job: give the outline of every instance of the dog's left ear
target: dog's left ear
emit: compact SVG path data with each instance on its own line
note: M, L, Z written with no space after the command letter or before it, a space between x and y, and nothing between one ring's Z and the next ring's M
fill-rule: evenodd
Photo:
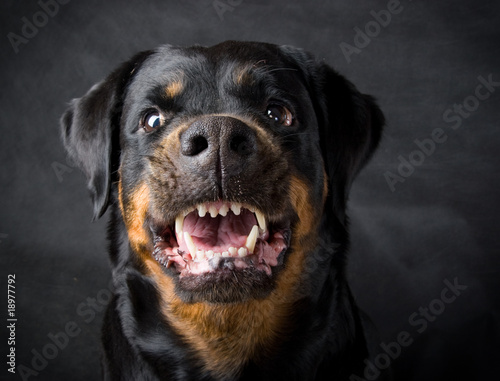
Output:
M94 220L102 216L107 209L113 168L117 167L119 159L113 157L112 153L117 152L119 147L112 147L118 143L119 123L124 92L138 66L149 56L152 52L142 52L123 64L114 71L103 81L95 85L81 98L73 100L61 119L62 137L64 145L69 155L85 174L88 181L87 186L90 191L93 204Z
M319 118L319 128L320 142L326 170L329 180L329 198L335 214L343 220L349 191L355 177L371 157L379 143L385 121L384 115L376 103L373 97L359 92L352 83L325 64L320 64L314 74L314 81L321 111Z

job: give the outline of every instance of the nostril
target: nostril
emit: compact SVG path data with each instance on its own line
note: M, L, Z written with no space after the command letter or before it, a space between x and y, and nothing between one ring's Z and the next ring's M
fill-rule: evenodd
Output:
M196 155L208 148L208 142L206 138L202 136L198 136L194 137L192 146L193 150L193 155Z
M182 146L182 154L186 156L193 156L197 155L201 153L208 148L208 141L204 136L198 135L196 136L191 136L188 140L183 141Z

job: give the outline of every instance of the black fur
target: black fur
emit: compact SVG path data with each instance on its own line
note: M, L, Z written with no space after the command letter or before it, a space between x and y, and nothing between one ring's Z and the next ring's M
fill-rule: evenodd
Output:
M346 281L345 258L348 246L348 224L345 212L349 189L355 176L369 159L380 140L384 117L372 98L359 92L352 84L324 63L319 63L309 54L297 48L259 43L227 42L210 48L197 47L181 48L166 46L138 54L115 71L81 98L73 101L61 121L65 147L87 176L94 207L94 217L99 218L111 205L110 237L115 295L107 311L103 327L104 358L103 377L110 380L217 380L197 361L197 354L161 316L158 286L145 274L144 265L129 244L125 225L117 201L117 184L119 170L124 188L133 189L148 171L147 158L166 174L173 170L171 165L154 156L153 148L158 149L158 135L137 135L139 116L154 106L166 111L170 119L161 136L171 133L184 118L212 114L231 114L251 117L268 130L285 154L281 157L273 157L271 151L257 158L251 147L239 156L225 159L229 169L211 173L198 169L203 163L185 167L180 179L157 176L147 179L156 196L154 208L163 210L165 221L170 220L191 203L211 199L236 199L257 205L275 215L287 215L292 233L297 217L283 199L290 172L299 174L311 184L310 195L315 209L322 209L323 168L328 176L328 194L321 218L318 245L308 256L304 272L305 292L298 300L288 322L291 330L265 358L251 359L238 374L218 379L260 380L349 380L352 373L362 377L365 360L369 355L364 331L368 323L356 306ZM274 278L258 279L262 274L239 274L233 279L230 265L226 272L200 282L196 279L177 284L177 291L188 302L205 300L220 303L265 297L274 286ZM269 99L280 100L294 110L297 123L292 129L274 125L261 113ZM241 63L250 64L258 84L241 89L222 75L236 69ZM189 87L174 101L162 95L163 82L181 71ZM275 270L277 275L287 264L286 254ZM239 173L239 158L250 175ZM246 146L255 139L244 135ZM211 292L220 284L224 293ZM235 191L234 179L238 179L239 191ZM256 176L259 180L258 186L252 181ZM196 187L188 188L195 181Z

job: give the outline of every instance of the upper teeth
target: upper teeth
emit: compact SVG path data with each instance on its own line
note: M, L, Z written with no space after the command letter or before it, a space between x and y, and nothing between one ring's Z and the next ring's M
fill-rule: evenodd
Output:
M202 217L204 217L206 215L207 211L207 209L205 205L199 205L197 208L199 216Z
M218 217L216 216L220 215L225 217L230 209L235 215L239 215L241 212L242 205L238 203L232 203L228 206L225 202L218 210L215 205L210 205L207 210L207 204L201 204L195 207L194 210L197 210L199 217L205 217L208 212L212 218ZM253 212L261 214L256 216L258 219L264 223L264 228L260 228L264 230L265 226L265 220L263 214L257 211L253 208L247 208ZM188 210L183 213L177 217L185 216L193 210Z
M184 217L183 215L180 215L176 218L175 223L175 230L177 237L180 237L182 234L183 229Z
M219 209L214 205L207 206L206 204L201 204L190 210L187 210L180 214L178 216L175 221L175 230L178 235L182 232L183 228L183 224L185 216L194 210L197 210L199 217L205 217L207 213L213 218L217 217L219 215L225 217L230 210L236 215L240 215L241 213L242 204L237 203L233 203L229 204L224 203ZM263 213L253 207L245 207L249 210L255 214L260 229L263 233L267 230L267 226L266 219Z
M256 219L257 219L259 227L263 232L267 230L266 221L265 217L262 212L258 211L260 210L255 210Z
M223 204L219 210L218 212L221 216L225 217L227 214L229 210L228 206L225 204Z
M231 205L231 209L235 215L239 215L241 211L241 205L239 204L234 203L232 204Z
M214 206L210 206L209 211L211 217L213 218L217 217L218 213L218 211L216 207Z

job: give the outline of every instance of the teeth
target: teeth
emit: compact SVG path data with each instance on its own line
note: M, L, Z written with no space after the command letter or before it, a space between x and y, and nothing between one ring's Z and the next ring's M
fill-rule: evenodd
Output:
M205 205L199 205L198 208L198 213L199 217L204 217L206 215L207 211L207 209Z
M196 258L198 261L202 261L205 260L205 252L202 250L198 250L196 253Z
M198 211L199 217L204 217L208 212L212 218L214 218L220 215L225 217L230 209L235 215L241 215L242 204L238 203L230 203L230 205L224 202L218 211L217 207L213 205L207 206L207 204L200 204L194 209ZM255 213L259 223L260 230L265 230L267 226L264 215L254 207L249 206L245 208L247 208L250 212ZM187 216L186 215L190 213L187 211L178 216L178 218Z
M177 237L181 237L182 236L184 217L181 215L180 215L176 218L175 223L175 230Z
M223 204L219 210L219 214L224 217L226 216L229 210L228 206L225 204Z
M193 241L192 238L188 232L184 232L184 240L190 253L193 258L197 252L197 250L196 246Z
M216 207L214 206L210 206L209 211L211 217L213 218L217 217L218 213L218 211Z
M259 227L262 231L266 231L267 230L266 221L264 216L263 213L257 210L256 209L255 213L259 226Z
M257 225L254 225L250 233L247 238L245 245L249 252L252 253L253 253L256 244L257 236L258 238L259 229Z
M192 245L188 244L189 251L192 257L195 262L199 262L209 260L213 258L227 258L246 257L249 253L249 249L246 247L241 247L238 249L235 247L230 247L227 251L219 252L215 252L212 250L203 251L205 250L196 250L194 256L191 251L196 249L194 242ZM184 237L186 243L190 242L192 243L192 238ZM173 262L169 257L168 262L168 268ZM160 263L164 264L163 259L159 259Z
M241 211L241 204L236 203L232 203L231 205L231 209L235 215L240 215Z

